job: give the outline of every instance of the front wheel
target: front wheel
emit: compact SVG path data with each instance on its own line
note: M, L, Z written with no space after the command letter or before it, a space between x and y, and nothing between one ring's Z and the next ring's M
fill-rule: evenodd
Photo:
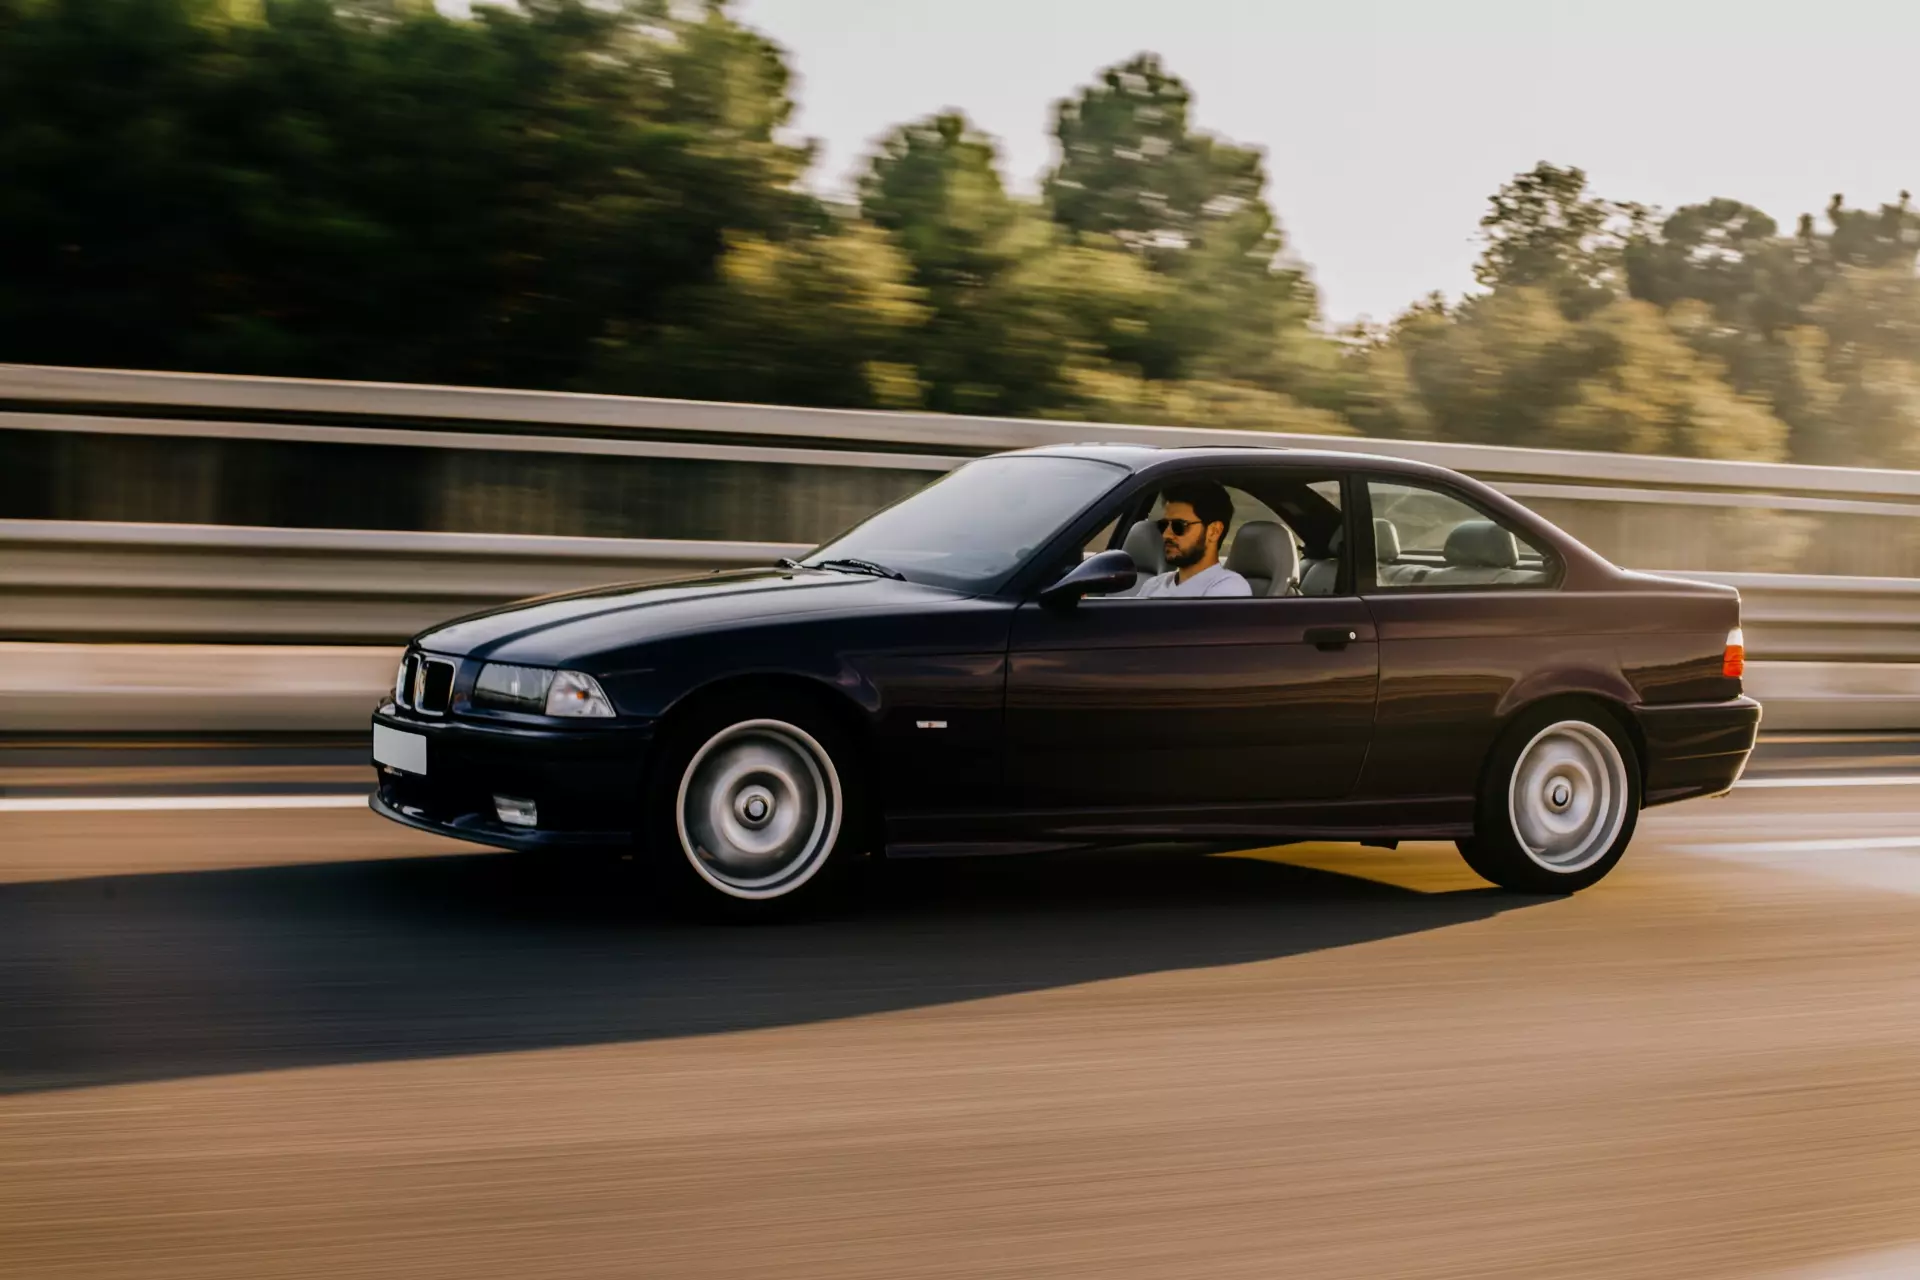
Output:
M1602 879L1621 858L1633 835L1641 802L1639 770L1632 746L1609 715L1597 709L1565 706L1522 715L1503 733L1490 757L1477 805L1475 837L1459 842L1460 851L1474 871L1503 888L1526 893L1566 894L1585 888Z
M676 724L665 739L646 797L644 860L674 905L704 915L738 919L775 918L831 899L848 864L859 855L863 791L850 745L836 724L799 699L726 700Z

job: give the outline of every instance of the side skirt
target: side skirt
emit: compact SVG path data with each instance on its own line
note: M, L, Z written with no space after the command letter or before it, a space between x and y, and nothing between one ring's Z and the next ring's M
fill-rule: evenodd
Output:
M1031 854L1161 843L1206 846L1222 851L1310 841L1381 843L1392 841L1456 840L1473 834L1473 799L1463 796L1390 801L1369 799L1268 806L1234 806L1085 811L1021 811L993 814L893 814L886 819L886 856L896 858Z

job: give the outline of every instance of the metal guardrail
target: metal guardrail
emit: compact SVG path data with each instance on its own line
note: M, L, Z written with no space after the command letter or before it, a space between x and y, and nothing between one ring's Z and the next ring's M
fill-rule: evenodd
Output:
M795 544L651 541L612 539L43 521L0 521L0 640L212 643L395 644L436 622L506 601L611 582L655 580L772 561L807 549Z
M1324 436L776 407L533 392L0 365L0 434L80 439L123 437L419 449L450 460L495 460L447 473L458 497L502 485L502 460L571 454L581 463L657 466L667 493L689 463L734 476L718 532L740 532L778 498L781 538L826 535L839 521L976 454L1056 443L1249 444L1372 453L1430 461L1478 476L1533 506L1619 563L1739 586L1756 677L1773 728L1920 727L1920 473ZM194 676L150 676L192 651L212 670L245 645L303 645L345 675L301 696L336 717L402 636L454 614L529 595L620 580L641 581L771 560L801 548L792 540L708 541L0 519L0 639L14 678L0 669L0 729L43 688L82 689L109 657L97 715L118 724L144 690L190 717ZM58 720L72 704L57 698L32 714ZM271 670L266 648L247 659Z
M0 639L44 641L170 641L188 643L392 644L444 618L525 596L621 581L645 581L765 563L806 550L799 544L671 541L0 520ZM1750 652L1758 661L1920 662L1920 580L1706 572L1683 574L1739 587Z
M355 525L369 518L395 528L814 542L971 455L1054 443L1116 441L1156 445L1247 444L1373 453L1430 461L1475 475L1529 504L1616 562L1653 569L1920 577L1920 473L1329 436L800 408L520 391L0 365L0 462L45 478L12 484L14 516L270 523L290 503L306 510L299 523ZM69 496L51 503L21 499L22 485ZM674 501L692 487L702 498L690 511ZM383 469L377 455L414 453Z
M1733 585L1741 592L1742 619L1749 650L1756 660L1855 663L1920 663L1920 579L1701 572L1688 572L1675 575Z
M1320 448L1424 460L1499 482L1517 496L1712 505L1758 505L1783 510L1920 515L1920 472L1709 460L1441 442L892 412L838 410L513 390L0 365L0 429L63 431L715 459L943 471L966 456L1059 443L1119 442L1155 445L1247 444Z

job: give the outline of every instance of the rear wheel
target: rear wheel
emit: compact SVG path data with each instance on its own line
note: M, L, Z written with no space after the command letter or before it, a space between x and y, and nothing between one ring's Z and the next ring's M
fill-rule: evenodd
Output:
M1638 763L1631 745L1610 715L1596 707L1565 704L1520 716L1500 738L1489 760L1478 803L1475 837L1459 842L1460 853L1478 874L1502 887L1521 892L1559 894L1577 891L1601 880L1619 860L1633 836L1641 801Z
M848 865L862 853L864 790L850 742L836 723L804 698L773 695L721 699L671 724L663 738L648 788L641 857L672 905L703 915L739 919L777 918L825 904L839 887Z

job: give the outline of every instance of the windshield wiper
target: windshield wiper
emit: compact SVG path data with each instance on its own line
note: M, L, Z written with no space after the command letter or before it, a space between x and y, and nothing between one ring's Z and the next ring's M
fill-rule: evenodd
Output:
M904 575L874 561L856 558L834 558L818 561L814 567L852 571L890 579L904 581Z
M781 557L777 559L775 567L780 569L791 570L804 568L805 566L798 561L788 557Z

